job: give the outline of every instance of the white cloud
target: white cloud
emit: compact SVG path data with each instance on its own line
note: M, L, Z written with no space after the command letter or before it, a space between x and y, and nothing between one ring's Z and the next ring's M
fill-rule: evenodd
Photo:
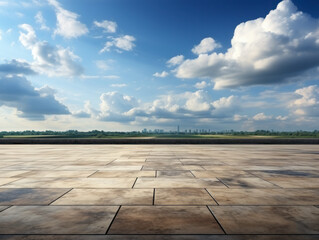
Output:
M77 62L81 59L68 49L60 47L55 47L51 45L45 41L39 41L34 30L29 24L23 24L19 26L25 32L20 32L19 40L23 46L31 51L34 61L32 64L32 68L37 72L51 76L80 76L83 72L83 67Z
M199 89L203 89L207 87L208 85L206 81L200 81L202 82L197 82L195 85L194 84L195 88Z
M105 44L104 48L100 50L100 53L102 53L106 51L110 51L112 47L118 48L116 49L120 52L122 51L120 50L128 51L132 51L135 46L134 42L136 39L132 36L128 35L124 35L124 36L113 38L115 37L110 37L108 38L112 40L111 41L107 41Z
M37 22L40 26L40 29L43 30L49 31L50 29L46 24L46 23L45 19L44 19L41 11L39 11L35 16L36 24Z
M285 121L288 119L288 116L280 116L282 115L278 116L277 115L276 120Z
M192 50L193 53L198 55L201 54L208 53L212 51L217 48L220 48L221 46L220 44L216 42L213 38L209 37L202 39L199 45L195 46L194 47Z
M154 73L153 76L155 77L164 78L168 76L170 74L168 72L164 71L160 73L158 72Z
M111 84L111 87L115 87L120 88L125 87L128 85L123 83L121 84Z
M81 75L81 78L86 79L119 79L120 77L116 75Z
M97 67L98 68L104 71L108 70L110 68L108 62L103 60L98 60L95 62Z
M170 67L174 66L179 65L184 61L184 56L182 55L178 55L174 57L173 57L169 60L167 61L167 65Z
M65 38L76 38L83 35L87 34L89 32L88 29L85 24L81 23L78 19L79 15L73 12L66 10L62 8L59 2L55 0L48 0L49 4L53 6L55 8L57 20L57 27L54 32L55 35L60 35L64 37Z
M219 53L214 52L210 54L205 53L201 54L195 59L186 59L175 71L178 78L211 78L215 83L214 89L229 88L261 84L271 84L301 79L306 72L319 66L319 21L302 12L298 11L290 0L284 0L278 4L277 8L271 11L266 17L242 23L236 27L233 37L231 41L232 46L228 49L226 53ZM312 76L317 79L318 72Z
M295 114L301 116L306 116L310 117L319 116L319 88L316 84L311 86L306 87L299 89L298 88L295 92L294 99L290 102L289 106L293 112Z
M253 115L253 120L258 121L263 121L272 119L272 116L268 116L263 113L260 113L256 114L254 117Z
M57 100L55 96L56 91L48 86L43 87L38 89L34 88L28 80L24 77L19 76L14 74L9 76L7 75L0 74L0 107L5 106L16 109L18 117L26 118L30 120L44 120L46 115L52 115L69 114L68 108Z
M98 22L99 21L94 21L94 25L98 27L103 28L105 32L110 33L115 33L117 28L117 26L116 22L105 20L104 21Z
M129 121L133 120L131 116L129 116L128 111L129 111L138 105L138 104L137 100L133 97L121 94L122 93L116 92L106 92L108 93L103 93L100 97L101 102L100 105L100 113L98 117L99 120L106 121L115 121L122 122Z

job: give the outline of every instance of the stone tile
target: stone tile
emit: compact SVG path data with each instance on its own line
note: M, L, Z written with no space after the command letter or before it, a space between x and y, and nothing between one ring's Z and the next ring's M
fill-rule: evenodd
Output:
M179 206L122 206L110 229L109 234L223 234L223 232L206 206L187 206L183 207Z
M14 188L8 189L2 189L4 188L0 189L0 205L47 205L71 189L36 189L28 188L22 189L24 188L12 189Z
M302 177L304 178L299 177L295 178L289 177L291 178L285 177L287 178L264 178L266 179L270 182L271 182L281 187L286 188L319 188L319 178L308 178Z
M312 205L319 204L319 189L255 189L232 189L231 188L222 190L218 189L207 189L217 202L221 205Z
M107 206L88 206L84 207L74 206L14 206L0 213L0 234L105 234L105 233L115 214L118 208L119 207Z
M131 188L135 182L136 178L24 178L10 184L4 185L6 186L2 188Z
M53 205L152 205L153 201L153 189L74 189L53 203Z
M210 206L210 208L228 235L229 234L319 234L319 209L312 206L293 206L289 207L285 206Z
M137 166L108 166L101 168L98 169L101 170L107 170L122 171L127 171L125 170L129 171L131 170L132 171L138 171L142 169L143 165L139 165Z
M6 178L15 177L21 174L27 173L29 171L0 171L0 178Z
M253 174L259 177L263 178L267 178L278 177L282 178L289 177L287 178L295 177L299 177L318 178L319 176L319 171L307 171L289 170L265 170L263 171L249 171Z
M109 171L99 171L90 176L90 178L123 178L140 177L155 177L155 171L119 171L111 170Z
M0 206L0 212L8 208L10 206Z
M191 177L189 178L194 178L194 177L191 173L190 171L158 171L157 173L157 177L172 178L176 177L181 178L186 178Z
M216 205L216 203L213 199L207 192L205 189L195 189L197 188L191 189L162 189L160 188L155 190L155 205Z
M19 175L19 177L38 178L45 178L49 177L50 178L65 177L84 178L89 176L95 172L95 171L54 171L50 170L52 171L30 171Z
M192 171L193 174L198 178L220 178L240 178L255 177L255 176L251 174L244 171L220 171L208 170L206 171Z
M134 188L209 188L207 187L216 188L226 188L226 186L215 178L206 179L184 178L138 178L135 185L134 184Z
M13 182L19 179L20 178L0 178L0 186L7 184L11 182Z
M252 178L220 178L220 182L221 181L225 184L231 188L277 188L279 187L275 185L264 180L259 178L255 178L251 177Z

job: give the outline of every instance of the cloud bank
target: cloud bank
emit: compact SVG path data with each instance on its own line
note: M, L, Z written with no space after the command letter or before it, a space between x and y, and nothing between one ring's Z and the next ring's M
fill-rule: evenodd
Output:
M34 30L31 25L25 24L18 26L25 32L20 32L20 36L19 39L22 45L27 49L31 51L34 61L31 65L33 69L37 72L51 76L80 76L83 72L83 67L77 62L81 59L68 49L61 47L55 47L51 45L45 41L39 41Z
M319 21L304 13L298 10L290 0L284 0L278 4L276 9L271 11L265 18L260 18L239 24L234 31L234 35L231 41L231 46L226 53L218 53L214 52L208 55L207 51L215 48L212 40L203 39L201 43L193 49L194 53L199 54L197 58L193 59L185 59L175 70L177 78L209 78L213 80L215 84L214 88L217 89L264 84L280 83L295 80L301 80L304 73L319 66ZM313 76L315 78L317 74Z
M47 86L39 89L35 89L28 80L24 77L19 76L15 75L4 75L0 73L0 106L5 106L15 108L19 117L26 118L30 120L44 120L45 115L54 115L69 114L68 108L57 100L54 95L55 94L55 90Z

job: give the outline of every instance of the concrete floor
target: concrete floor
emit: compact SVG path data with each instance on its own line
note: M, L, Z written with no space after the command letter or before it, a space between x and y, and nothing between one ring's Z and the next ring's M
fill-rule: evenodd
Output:
M319 145L0 145L0 239L91 239L95 240L106 239L177 239L193 239L242 240L246 239L265 240L281 239L298 240L319 239Z

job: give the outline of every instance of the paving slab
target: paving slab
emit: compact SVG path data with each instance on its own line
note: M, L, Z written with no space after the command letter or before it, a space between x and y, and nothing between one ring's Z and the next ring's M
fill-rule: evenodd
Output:
M208 193L205 189L199 189L195 188L191 189L190 188L184 189L165 189L157 188L159 189L155 189L155 205L216 205L216 202L214 200Z
M279 177L283 178L288 177L288 178L295 177L301 177L315 178L319 178L319 171L307 171L289 170L265 170L263 171L250 171L250 173L254 175L262 178L266 178Z
M206 206L184 206L186 207L178 206L122 206L110 229L109 234L222 234L224 233Z
M8 208L10 206L0 206L0 212Z
M232 188L278 188L278 186L277 186L272 183L266 181L260 178L255 178L251 177L247 178L225 178L224 177L220 178L220 182L221 181L229 187Z
M219 188L226 188L226 186L217 179L215 178L204 179L186 178L138 178L135 185L134 184L134 188L206 188L210 187Z
M18 175L18 177L40 178L50 178L65 177L84 178L89 176L91 175L96 171L54 171L50 170L52 171L29 171L25 173Z
M0 212L0 234L105 234L105 233L115 214L118 209L116 206L88 206L84 207L76 206L14 206L4 211Z
M247 172L243 171L223 171L211 170L208 170L204 171L192 171L193 175L197 178L236 178L240 178L255 177L257 177Z
M11 182L13 182L19 179L20 178L0 178L0 186L2 186Z
M304 178L298 177L293 177L277 178L273 177L271 178L265 178L266 180L279 186L283 188L319 188L319 178L310 178L302 177Z
M0 178L7 178L19 176L21 174L28 173L28 171L0 171Z
M153 205L153 189L73 189L65 195L53 203L53 205Z
M182 178L194 178L194 175L190 172L192 171L186 171L180 170L182 171L157 171L157 177L172 178L170 177L175 178L175 177Z
M0 188L0 205L47 205L49 204L70 190L71 189L46 189L18 188L16 189L12 188L10 189Z
M232 189L231 188L222 190L218 189L207 189L210 194L212 195L219 205L314 205L319 204L319 189Z
M319 234L319 209L313 206L210 206L210 208L217 219L227 234Z
M131 188L135 182L136 178L24 178L7 185L6 183L5 188Z
M122 178L139 177L155 177L156 172L154 171L120 171L111 170L107 171L98 171L91 175L90 178Z

